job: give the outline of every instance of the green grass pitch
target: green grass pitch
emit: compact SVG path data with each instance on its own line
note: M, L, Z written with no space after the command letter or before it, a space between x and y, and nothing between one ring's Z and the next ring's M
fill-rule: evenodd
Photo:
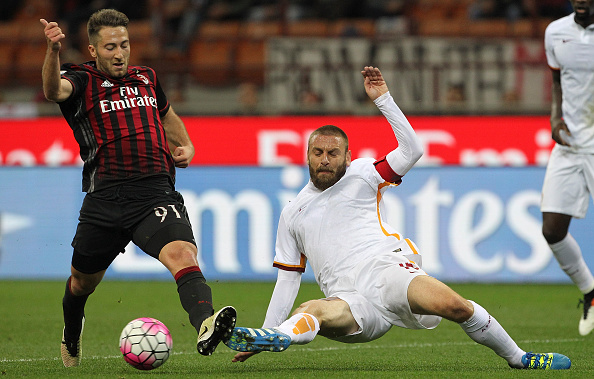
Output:
M262 353L243 363L231 363L234 353L222 344L211 357L202 357L195 351L196 335L182 310L173 281L165 282L104 281L89 299L86 310L87 319L83 339L83 359L80 367L65 369L59 357L59 345L62 328L61 300L65 284L61 281L0 281L0 377L67 378L127 378L150 376L162 378L341 378L546 378L555 377L594 378L594 336L580 337L576 328L581 311L575 307L580 294L573 285L524 284L456 284L451 286L463 296L481 304L500 322L523 349L539 352L560 352L572 358L572 368L566 372L513 370L489 349L475 343L455 324L445 320L433 331L408 330L395 327L379 340L365 344L343 344L318 337L308 345L294 346L282 353ZM121 330L132 319L145 316L157 318L168 326L173 336L173 354L163 366L150 372L138 371L125 363L119 351L118 341ZM216 308L232 304L238 309L238 326L261 326L274 283L218 282L211 284ZM314 283L303 283L296 304L322 295Z

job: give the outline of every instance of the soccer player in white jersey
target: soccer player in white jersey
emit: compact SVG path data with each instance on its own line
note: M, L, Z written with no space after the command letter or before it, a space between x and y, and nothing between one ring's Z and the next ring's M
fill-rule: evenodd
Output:
M543 219L542 232L560 266L584 295L583 304L583 314L580 320L578 330L581 335L588 335L594 328L594 277L585 262L579 245L568 231L572 217L584 218L587 212L590 196L594 196L594 0L571 0L575 12L554 22L547 27L545 34L545 47L548 64L553 72L551 119L552 139L556 142L549 160L543 184L541 208Z
M336 126L326 125L314 131L308 141L307 158L311 180L292 202L283 209L279 222L274 263L278 269L278 277L262 329L236 327L227 346L240 352L232 360L236 362L244 361L259 351L283 351L291 345L309 343L317 334L346 343L367 342L381 337L394 325L411 329L436 328L442 317L458 323L471 339L490 348L513 368L550 369L568 369L572 363L566 356L556 353L536 354L522 350L495 319L479 304L465 299L441 282L427 275L421 268L421 257L414 243L400 235L384 222L382 193L388 186L400 184L402 178L422 155L422 146L411 125L395 103L378 68L366 67L362 72L365 90L389 122L397 139L398 147L380 159L363 158L352 161L346 134ZM301 304L287 320L297 294L307 260L310 264L317 282L326 297Z

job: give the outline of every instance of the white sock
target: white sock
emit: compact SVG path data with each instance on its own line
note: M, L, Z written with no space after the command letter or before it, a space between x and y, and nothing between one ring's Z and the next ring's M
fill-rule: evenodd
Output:
M556 243L549 245L555 256L561 268L572 280L575 283L582 293L588 293L594 289L594 277L585 262L582 255L581 249L575 239L574 239L569 232L564 239Z
M514 368L522 368L521 357L525 354L497 321L494 317L489 314L482 306L471 301L474 307L474 314L466 321L459 324L469 337L476 342L492 349L495 353L503 358Z
M281 332L290 336L291 338L291 344L306 344L312 341L320 330L319 321L313 315L306 313L299 313L294 315L284 322L279 326L275 328Z

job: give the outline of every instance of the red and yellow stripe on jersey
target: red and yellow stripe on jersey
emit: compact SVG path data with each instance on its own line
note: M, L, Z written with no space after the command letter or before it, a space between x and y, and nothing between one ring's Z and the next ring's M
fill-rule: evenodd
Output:
M295 271L303 273L305 271L307 259L305 255L301 254L300 263L297 265L291 265L280 263L276 261L273 262L273 267L274 267L287 271Z

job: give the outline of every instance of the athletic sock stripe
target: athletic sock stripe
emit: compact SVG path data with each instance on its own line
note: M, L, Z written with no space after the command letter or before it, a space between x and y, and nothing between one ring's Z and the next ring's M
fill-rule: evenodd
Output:
M187 267L178 271L174 276L175 281L179 280L181 277L189 273L194 272L199 272L201 273L199 266L191 266Z
M311 316L307 314L303 314L301 318L295 323L295 327L293 329L293 333L297 334L295 335L301 334L315 330L315 324Z
M315 323L312 316L308 314L305 314L304 316L306 319L311 331L315 330Z

